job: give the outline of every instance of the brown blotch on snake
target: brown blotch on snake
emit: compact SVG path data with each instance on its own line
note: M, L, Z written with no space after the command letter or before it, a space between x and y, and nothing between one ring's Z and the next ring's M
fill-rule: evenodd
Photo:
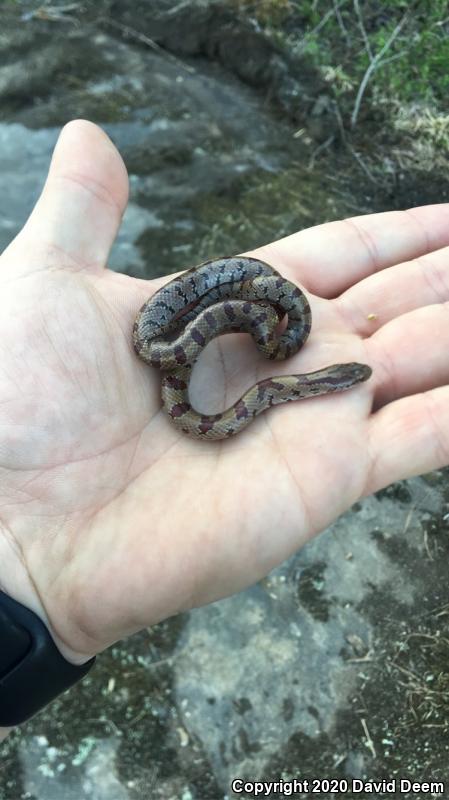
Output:
M133 329L133 342L136 353L143 361L162 370L162 400L169 417L179 430L197 439L224 439L241 431L259 414L273 405L324 394L344 391L369 378L372 371L368 365L357 363L340 363L306 374L278 376L260 381L247 390L241 398L223 413L207 415L198 412L190 406L188 387L193 365L206 345L216 336L237 331L250 333L260 351L267 359L282 360L296 353L304 344L311 330L311 311L306 297L302 291L267 264L255 258L231 257L206 262L187 271L167 284L145 303L138 313ZM276 332L279 322L287 315L287 326L281 335Z

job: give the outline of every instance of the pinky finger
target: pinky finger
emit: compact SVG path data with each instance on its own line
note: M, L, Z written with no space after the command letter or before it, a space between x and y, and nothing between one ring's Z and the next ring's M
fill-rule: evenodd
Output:
M444 386L391 402L372 415L370 422L370 453L372 466L364 495L369 495L394 482L441 468L449 464L449 386Z

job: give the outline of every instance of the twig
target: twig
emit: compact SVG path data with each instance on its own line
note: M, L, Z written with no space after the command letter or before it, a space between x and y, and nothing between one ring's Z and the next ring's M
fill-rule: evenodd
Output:
M398 36L408 17L409 11L406 11L402 18L391 34L387 41L378 53L372 59L364 75L359 88L351 117L351 127L354 128L356 124L362 99L368 83L373 73L381 64L381 60L383 56L391 46L394 41Z
M79 20L73 17L69 14L67 12L79 10L83 11L82 3L74 2L59 6L49 6L44 3L36 9L26 12L21 15L21 20L25 21L29 21L33 19L37 19L50 22L68 22L79 26Z
M336 14L339 9L343 4L346 0L339 0L339 2L335 3L333 7L329 9L316 26L310 32L306 33L300 45L301 46L320 31L331 17Z
M377 180L368 168L359 154L355 150L348 140L344 126L342 116L336 100L334 99L333 108L337 121L342 141L350 154L357 162L372 183L378 186L382 186L381 182Z
M334 99L333 106L333 110L335 114L340 133L342 140L345 145L347 144L347 139L342 116L338 103L336 99Z
M310 171L313 169L317 155L322 151L326 149L331 145L335 138L334 134L331 134L326 140L316 147L310 157L307 169Z
M108 25L121 31L124 35L134 39L150 47L156 52L164 55L169 60L175 63L179 67L194 75L196 71L193 67L187 65L174 55L159 45L151 38L130 27L116 21L108 17L101 17L101 21L105 22Z
M406 49L388 58L383 60L382 65L383 66L394 61L399 59L403 57L409 53L409 49Z
M373 59L373 55L371 47L367 33L364 24L362 15L359 4L359 0L353 0L354 6L358 20L359 26L361 31L367 53L371 62Z
M342 15L340 11L340 4L337 3L336 0L333 0L333 4L337 21L339 25L343 35L346 40L346 44L349 45L349 36L348 31L344 23Z
M372 183L378 186L383 186L382 182L376 179L364 162L362 158L358 152L354 149L352 145L347 142L347 147L349 151L354 158Z
M376 752L373 741L369 732L369 731L368 727L364 718L361 718L361 723L364 730L366 740L366 744L370 751L374 759L375 757L376 759Z
M428 532L426 529L423 536L424 546L429 559L429 561L434 561L434 559L431 553L429 546L428 536Z
M431 27L441 27L447 23L448 21L449 23L449 17L444 18L446 19L436 21Z
M407 677L412 678L415 683L415 685L422 686L422 682L419 676L411 670L401 666L394 661L390 660L388 663L395 668L407 676Z
M372 662L373 660L373 652L371 649L364 655L365 656L348 658L345 663L363 663Z
M414 502L413 503L411 507L408 512L402 532L403 536L408 531L409 525L414 513L418 503Z
M192 6L191 0L182 0L182 2L181 2L175 6L169 9L165 10L164 14L166 17L175 15L175 14L184 9Z

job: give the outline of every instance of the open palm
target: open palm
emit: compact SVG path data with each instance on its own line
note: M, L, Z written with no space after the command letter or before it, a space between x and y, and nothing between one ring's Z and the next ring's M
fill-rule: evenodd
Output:
M160 407L160 374L139 361L132 348L132 324L139 307L164 281L141 281L104 269L127 199L127 174L119 155L102 130L87 122L70 122L60 137L44 191L26 226L1 257L0 273L0 588L38 612L52 629L60 648L69 658L80 661L127 634L183 609L222 597L257 580L360 498L395 480L447 464L449 451L448 324L446 299L449 292L449 207L444 205L358 218L312 228L252 252L306 290L313 310L312 334L304 350L287 362L275 365L260 358L248 336L232 335L211 343L194 373L192 403L203 411L223 410L259 378L282 373L303 373L341 361L360 361L373 367L373 378L344 394L299 401L266 412L235 438L221 442L194 441L178 434Z

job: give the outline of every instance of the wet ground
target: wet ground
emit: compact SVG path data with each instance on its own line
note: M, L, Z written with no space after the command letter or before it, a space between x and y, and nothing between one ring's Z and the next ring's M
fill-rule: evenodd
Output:
M392 486L359 504L259 584L234 597L153 627L103 653L89 678L8 739L1 749L0 800L148 800L223 800L251 795L230 789L233 779L280 781L337 778L341 781L387 779L449 782L449 604L447 594L447 560L449 549L449 473L444 470ZM130 173L131 199L109 266L140 277L162 275L214 256L238 252L327 219L445 199L447 187L410 173L374 181L366 173L360 153L324 137L326 107L321 84L312 74L286 76L265 42L245 31L234 31L248 47L241 55L201 46L201 35L220 43L220 25L207 15L208 3L190 4L192 16L183 40L174 19L189 3L157 2L158 45L139 17L139 4L104 3L101 13L54 3L51 20L38 15L39 4L9 3L0 32L0 175L0 247L5 247L23 223L38 195L61 124L82 115L103 126L122 153ZM267 61L282 77L275 86L280 98L295 89L309 116L295 120L268 91L259 65ZM361 797L361 791L337 794L323 784L321 797ZM419 797L416 791L395 791L389 797Z

